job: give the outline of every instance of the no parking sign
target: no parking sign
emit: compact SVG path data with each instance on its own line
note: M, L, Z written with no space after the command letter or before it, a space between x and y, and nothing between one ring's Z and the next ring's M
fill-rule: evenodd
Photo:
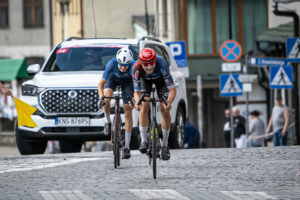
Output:
M234 62L238 60L239 60L242 55L242 48L240 44L237 41L233 40L227 40L221 45L220 50L220 55L223 60L227 62Z

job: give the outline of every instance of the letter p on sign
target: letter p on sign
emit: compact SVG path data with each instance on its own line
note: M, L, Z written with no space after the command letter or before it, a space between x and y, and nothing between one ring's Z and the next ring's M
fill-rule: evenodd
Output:
M182 46L179 44L170 44L170 46L169 46L171 51L174 57L175 56L180 56L182 53Z

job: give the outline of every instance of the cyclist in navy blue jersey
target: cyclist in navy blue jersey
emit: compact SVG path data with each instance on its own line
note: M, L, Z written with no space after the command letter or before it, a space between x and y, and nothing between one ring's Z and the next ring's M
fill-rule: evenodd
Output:
M162 116L162 125L163 139L162 150L161 155L163 160L170 160L170 154L168 146L168 141L171 125L171 121L170 110L176 95L176 89L166 61L165 59L161 57L156 55L155 51L149 48L144 48L139 54L139 59L135 63L132 70L132 74L134 85L134 96L136 103L144 92L145 96L145 99L150 99L150 95L153 82L156 86L157 94L161 101L160 107ZM142 141L139 149L141 153L146 153L147 149L147 130L149 126L149 122L148 115L150 104L149 102L142 102L141 106L135 105L135 108L140 111L139 116L139 127ZM163 95L166 97L168 103L167 107L163 102L161 96Z
M132 98L134 93L132 78L132 67L134 63L132 51L127 48L122 48L117 52L116 57L112 58L107 64L104 72L98 86L99 99L98 106L102 107L105 115L106 123L104 129L104 133L108 136L111 132L110 105L110 99L105 99L102 97L112 97L114 91L118 85L121 86L122 92L122 97L125 98L129 97ZM123 105L125 116L125 145L123 155L123 159L129 159L131 156L129 147L131 138L132 126L132 107L129 103L129 99L123 99Z

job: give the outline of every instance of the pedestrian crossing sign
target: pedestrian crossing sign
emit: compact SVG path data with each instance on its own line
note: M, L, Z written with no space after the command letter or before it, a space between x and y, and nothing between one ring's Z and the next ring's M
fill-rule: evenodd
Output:
M287 38L286 43L286 52L287 58L289 62L299 63L300 61L300 38Z
M293 88L293 69L291 66L285 65L283 66L274 66L270 68L270 88L275 89L289 89Z
M220 77L220 85L221 97L239 96L243 95L243 90L242 83L238 80L239 74L221 74Z

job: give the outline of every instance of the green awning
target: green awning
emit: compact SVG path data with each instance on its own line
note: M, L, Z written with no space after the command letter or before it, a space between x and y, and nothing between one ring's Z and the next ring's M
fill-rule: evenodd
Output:
M14 80L20 78L30 78L30 77L27 72L27 67L28 67L24 59L0 59L0 81L9 81Z
M260 42L266 42L281 43L285 44L287 38L291 38L294 37L294 31L293 22L289 23L280 25L277 27L268 29L263 32L258 36L257 41Z

